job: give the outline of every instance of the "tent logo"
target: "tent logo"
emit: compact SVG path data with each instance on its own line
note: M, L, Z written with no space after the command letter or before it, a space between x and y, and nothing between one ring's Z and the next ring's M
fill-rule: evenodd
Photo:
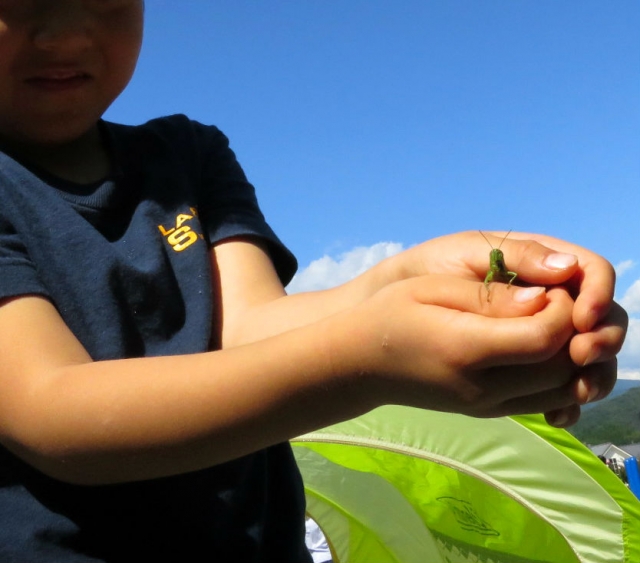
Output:
M480 534L486 536L500 536L499 532L493 528L481 518L470 503L466 501L452 497L439 497L437 500L447 505L453 513L456 520L462 529Z

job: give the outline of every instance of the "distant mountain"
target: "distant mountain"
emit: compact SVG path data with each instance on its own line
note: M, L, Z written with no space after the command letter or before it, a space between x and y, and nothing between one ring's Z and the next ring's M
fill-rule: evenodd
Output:
M613 398L620 395L633 388L640 386L640 380L631 380L619 379L610 395L609 394L608 398Z
M584 411L578 423L572 427L568 429L574 436L587 445L593 445L608 442L620 445L640 442L640 386L637 381L627 389L618 393L619 382L614 393L612 397L596 403Z
M604 401L608 401L623 394L627 391L631 389L636 387L640 387L640 380L631 380L619 379L611 393L604 399L600 401L583 406L583 413L590 409L599 405Z

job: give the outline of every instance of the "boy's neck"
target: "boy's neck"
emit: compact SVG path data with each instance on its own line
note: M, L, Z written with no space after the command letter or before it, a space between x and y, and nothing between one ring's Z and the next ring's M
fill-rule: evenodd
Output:
M110 158L97 125L82 136L69 142L54 144L30 144L3 140L2 144L8 148L15 156L26 164L34 165L59 178L79 184L90 184L103 179L111 173L111 163Z

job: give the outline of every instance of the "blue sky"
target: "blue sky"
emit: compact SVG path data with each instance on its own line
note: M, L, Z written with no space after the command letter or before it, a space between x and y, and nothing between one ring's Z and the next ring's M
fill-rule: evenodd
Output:
M216 124L226 133L257 193L270 223L300 259L302 274L322 276L340 269L344 277L385 254L435 236L467 229L537 231L576 242L600 253L620 267L618 294L635 317L621 365L640 378L640 241L640 4L637 0L307 0L150 0L147 4L146 37L137 73L128 89L106 114L106 119L135 124L163 114L184 113L203 122Z

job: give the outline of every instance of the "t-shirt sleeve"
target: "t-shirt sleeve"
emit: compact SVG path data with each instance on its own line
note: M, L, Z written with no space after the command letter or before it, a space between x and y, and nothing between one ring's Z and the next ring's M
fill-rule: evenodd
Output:
M295 257L285 246L267 223L259 207L254 188L248 180L229 145L227 137L214 126L197 125L201 139L200 145L203 149L201 154L202 168L201 193L198 198L200 216L207 238L212 245L220 241L237 236L256 236L267 241L271 257L283 284L289 283L298 266Z
M25 247L16 231L6 218L0 217L0 299L29 294L38 294L48 296L48 292L39 279L36 268L31 260ZM0 182L5 180L0 174Z

